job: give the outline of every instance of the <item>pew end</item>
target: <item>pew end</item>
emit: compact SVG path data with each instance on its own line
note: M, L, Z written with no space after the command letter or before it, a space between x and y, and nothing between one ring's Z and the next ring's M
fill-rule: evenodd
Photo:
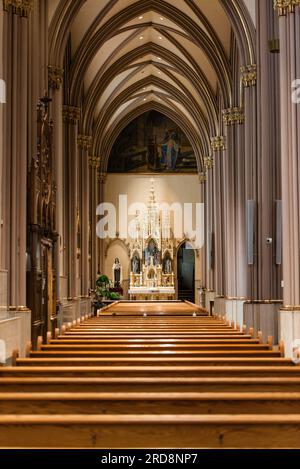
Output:
M25 352L25 356L26 358L30 357L30 354L32 350L32 342L30 341L28 341L26 345Z
M279 343L279 349L281 357L284 357L285 355L285 344L283 340L282 339Z
M17 366L17 360L19 357L19 350L17 349L13 349L12 354L12 361L11 359L12 365L13 367Z
M37 341L37 348L36 346L37 351L40 351L42 348L43 340L42 336L38 336Z

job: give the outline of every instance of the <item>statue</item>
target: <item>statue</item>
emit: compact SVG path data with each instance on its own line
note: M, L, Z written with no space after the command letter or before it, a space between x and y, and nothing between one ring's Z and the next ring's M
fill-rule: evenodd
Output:
M172 262L170 258L168 256L165 260L164 271L165 274L171 274L172 272Z
M136 255L133 257L132 264L132 270L134 274L139 274L140 272L140 263L138 258Z
M116 287L120 287L121 277L121 266L120 262L118 258L115 258L114 264L113 264L114 282L114 286Z

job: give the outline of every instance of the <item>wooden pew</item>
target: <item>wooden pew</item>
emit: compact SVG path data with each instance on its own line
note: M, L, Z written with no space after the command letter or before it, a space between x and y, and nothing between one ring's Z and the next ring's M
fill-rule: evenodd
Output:
M88 357L69 357L33 358L23 358L17 359L17 366L24 366L93 366L111 367L116 366L128 366L152 367L159 366L181 366L185 367L192 366L204 366L208 367L223 366L257 366L270 366L275 367L291 365L291 360L279 357L272 356L268 358L256 357L226 357L216 353L216 356L198 358L170 357L172 356L147 358L139 357L98 358Z
M49 350L35 351L30 353L29 358L34 359L62 358L105 359L138 359L147 358L152 359L167 360L165 354L172 359L181 358L188 360L207 358L230 358L271 358L280 357L280 352L266 349L259 349L247 347L242 349L233 347L226 349L226 347L214 347L211 349L182 350L172 349L168 346L165 350L160 349L156 350L141 349L137 350L128 349L122 350L76 350L67 347L62 350Z
M0 415L11 414L68 414L101 415L112 414L131 414L134 409L134 414L170 414L175 415L190 414L194 415L199 414L273 414L300 414L300 393L282 393L254 392L240 393L236 392L226 393L222 392L216 393L175 392L165 393L146 392L124 393L120 392L114 393L69 393L65 392L55 393L0 393Z
M0 447L11 448L29 447L42 448L119 448L120 444L125 448L223 448L299 448L300 415L266 415L259 415L100 415L4 415L0 416Z
M167 350L179 352L182 351L256 351L267 351L271 349L268 344L246 343L226 343L218 344L220 343L210 344L189 343L173 344L166 343L150 344L146 343L134 344L130 343L124 344L117 344L113 343L107 344L84 344L86 343L78 344L63 342L65 343L42 345L41 348L41 352L84 351L88 352L91 351L109 351L109 350L122 352L129 351L137 351L141 352L146 351L162 351Z
M44 376L40 377L37 373L34 377L0 377L0 388L2 393L7 392L37 392L41 393L46 392L133 392L172 392L238 392L242 393L247 392L300 392L300 374L295 377L275 376L263 377L259 376L253 377L186 377L130 377L84 377L78 376L74 377L60 376Z
M230 345L231 344L235 345L236 344L245 345L260 344L259 339L246 339L242 338L235 338L231 339L225 338L191 339L159 339L161 338L153 339L135 339L134 344L143 345L157 345L166 343L178 345L187 345L192 344L203 345L208 344L206 345L214 344L219 345L226 344ZM83 339L65 338L63 335L55 339L50 340L49 344L54 346L65 345L86 345L86 347L93 345L131 345L133 342L129 339L93 339L89 340Z
M191 377L265 377L300 377L300 367L288 364L279 366L271 363L268 365L237 365L231 366L218 364L214 366L189 366L185 365L179 366L160 366L156 365L148 366L144 365L140 366L82 366L80 365L72 366L61 365L43 366L20 366L4 367L0 369L0 377L41 377L45 376L52 377L100 377L104 378L109 377L182 377L186 378Z

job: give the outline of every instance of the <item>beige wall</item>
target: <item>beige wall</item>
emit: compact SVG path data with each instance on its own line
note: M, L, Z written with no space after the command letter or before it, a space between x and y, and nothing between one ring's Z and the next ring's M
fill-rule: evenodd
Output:
M128 200L128 205L137 202L147 203L150 189L150 180L152 175L124 174L108 174L104 191L104 201L112 203L117 209L117 230L119 229L118 222L118 218L119 214L118 210L120 194L127 194ZM177 175L153 175L157 201L171 204L175 202L184 203L200 203L200 187L198 175ZM129 278L128 274L130 269L127 248L123 241L118 240L106 246L106 255L104 263L105 269L105 274L112 278L112 266L115 258L119 256L122 266L122 275L124 282ZM196 287L201 280L201 250L199 255L195 257L195 273ZM128 217L129 221L133 218ZM195 227L195 218L193 222Z

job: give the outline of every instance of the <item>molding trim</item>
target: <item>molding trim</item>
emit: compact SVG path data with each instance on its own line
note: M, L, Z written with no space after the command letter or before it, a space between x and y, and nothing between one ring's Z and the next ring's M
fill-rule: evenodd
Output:
M249 304L282 304L283 302L283 300L273 299L268 299L264 300L248 300L244 303Z
M16 14L22 17L26 17L27 18L33 9L33 6L34 0L3 0L3 9L8 12L11 10L13 14Z
M280 312L300 312L300 305L286 305L281 308L280 307Z
M8 309L10 312L16 311L21 312L28 312L32 311L26 306L22 305L17 305L19 306L9 306Z

